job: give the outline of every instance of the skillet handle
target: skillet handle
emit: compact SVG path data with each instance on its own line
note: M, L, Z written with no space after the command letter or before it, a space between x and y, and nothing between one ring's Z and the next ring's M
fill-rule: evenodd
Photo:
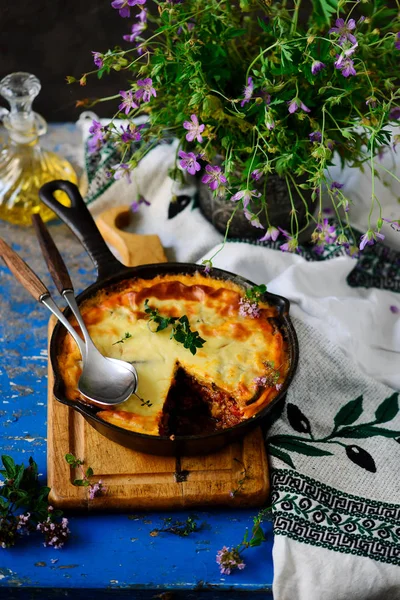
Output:
M97 270L98 275L97 280L99 281L126 270L125 266L117 260L108 247L101 235L76 185L66 180L55 180L47 183L42 186L39 191L39 196L42 202L56 213L59 218L71 229L88 253ZM61 190L67 194L71 202L71 206L67 207L62 204L55 198L54 193Z

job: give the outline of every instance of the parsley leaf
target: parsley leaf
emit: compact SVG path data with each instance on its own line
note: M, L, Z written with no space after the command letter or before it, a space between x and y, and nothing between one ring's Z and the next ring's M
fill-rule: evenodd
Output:
M153 321L157 324L157 328L154 332L159 332L171 325L171 334L170 339L174 339L178 342L183 344L185 348L189 349L193 355L197 353L197 348L201 348L206 341L200 337L199 332L191 330L189 321L187 316L185 314L181 317L164 317L160 315L158 309L155 309L149 306L147 298L144 303L145 309L145 313L148 315L149 321Z

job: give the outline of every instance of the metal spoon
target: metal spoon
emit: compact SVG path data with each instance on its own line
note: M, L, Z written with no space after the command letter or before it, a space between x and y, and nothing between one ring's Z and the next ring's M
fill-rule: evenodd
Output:
M86 343L84 343L73 327L58 308L45 285L23 260L0 237L0 255L14 275L32 296L47 307L61 322L67 329L77 344L82 356L82 373L78 383L78 389L82 395L96 403L110 406L120 404L129 398L137 388L138 381L136 369L131 364L124 361L103 357L94 345L87 331L74 298L72 284L70 290L72 296L67 293L70 305L82 330Z

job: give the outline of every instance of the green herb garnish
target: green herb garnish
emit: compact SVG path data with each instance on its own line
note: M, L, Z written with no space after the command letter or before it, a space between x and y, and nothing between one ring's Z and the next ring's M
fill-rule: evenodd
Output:
M263 294L267 291L267 286L264 284L262 284L258 286L254 286L246 290L245 297L248 299L253 301L258 302Z
M154 536L161 532L171 533L180 537L186 537L195 532L201 530L196 521L197 517L195 514L191 516L187 517L186 521L183 522L178 520L173 521L171 517L166 518L162 519L164 520L165 527L159 529L155 529L149 534Z
M188 318L186 315L179 317L163 317L158 310L149 306L147 298L144 304L145 308L145 312L148 316L149 320L154 322L158 325L154 332L158 332L164 330L171 325L171 332L170 339L174 339L178 342L183 344L185 348L189 349L192 354L196 354L197 348L201 348L206 341L200 337L199 332L191 330Z
M125 340L130 338L133 336L128 332L126 332L124 336L124 337L112 344L113 345L119 344L120 343L124 343Z

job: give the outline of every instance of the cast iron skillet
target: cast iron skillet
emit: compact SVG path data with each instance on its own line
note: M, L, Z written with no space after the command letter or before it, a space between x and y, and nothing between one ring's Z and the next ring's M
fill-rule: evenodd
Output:
M57 357L61 342L66 333L60 322L55 326L50 345L50 353L54 376L54 395L56 399L81 413L91 426L104 436L119 444L141 452L159 455L187 455L204 454L217 451L225 445L241 437L263 421L271 411L283 398L293 378L298 362L298 343L295 331L289 317L289 301L282 297L266 292L263 299L278 309L278 327L285 337L288 347L290 365L286 379L280 392L272 402L249 419L235 426L208 435L177 436L172 440L168 437L143 434L126 430L101 420L97 415L97 408L78 402L68 400L65 395L64 384L58 368ZM56 180L45 184L39 191L40 199L59 216L70 228L85 248L92 260L97 271L97 280L77 297L78 304L102 290L122 280L137 278L151 279L160 274L192 274L200 271L205 275L203 266L187 263L165 263L145 265L129 268L121 264L109 250L98 229L76 186L68 181ZM229 280L245 287L256 285L246 279L220 269L212 269L212 279ZM63 190L69 197L72 204L69 208L62 205L53 195L58 190ZM68 307L64 312L68 318L71 312Z

